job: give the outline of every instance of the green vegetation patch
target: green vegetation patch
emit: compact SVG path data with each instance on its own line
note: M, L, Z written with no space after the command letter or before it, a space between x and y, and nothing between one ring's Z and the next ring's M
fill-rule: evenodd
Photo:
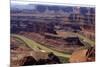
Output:
M53 52L55 55L64 57L69 58L70 56L69 54L65 54L61 52L56 51L46 47L38 43L36 43L35 41L32 40L20 35L12 35L13 37L16 37L19 38L24 41L29 47L32 48L33 50L40 50L39 48L43 49L44 51L46 51L46 52ZM38 48L38 47L40 47Z

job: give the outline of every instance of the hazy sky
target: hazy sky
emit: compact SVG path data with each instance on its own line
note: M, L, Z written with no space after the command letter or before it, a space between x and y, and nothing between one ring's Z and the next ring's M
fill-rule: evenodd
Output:
M61 3L65 5L72 4L80 4L78 5L82 4L89 5L87 6L93 5L94 7L95 3L95 0L11 0L11 3L16 3L27 4L31 3L29 4L35 3L39 4L37 3L44 3L42 2L46 3L47 2L49 4ZM28 2L27 3L27 1L28 1Z

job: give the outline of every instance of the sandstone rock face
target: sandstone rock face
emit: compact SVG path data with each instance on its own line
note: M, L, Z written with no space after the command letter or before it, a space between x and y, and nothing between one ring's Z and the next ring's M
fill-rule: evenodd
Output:
M95 61L95 51L94 47L90 47L92 48L81 50L80 50L73 52L71 56L69 61L73 63L77 63L78 61L78 63L82 62L86 62Z
M79 51L75 51L70 58L70 62L74 63L85 62L87 59L86 54L87 50L81 50Z

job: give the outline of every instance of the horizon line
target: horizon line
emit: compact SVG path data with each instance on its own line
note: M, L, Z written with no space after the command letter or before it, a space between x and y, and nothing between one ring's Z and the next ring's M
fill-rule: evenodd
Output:
M90 7L95 7L95 5L83 4L79 4L67 3L62 3L52 2L48 2L36 1L27 1L23 0L23 1L18 0L16 1L12 1L10 2L11 4L14 3L18 4L16 3L23 4L39 4L52 5L57 5L70 6L77 6Z

